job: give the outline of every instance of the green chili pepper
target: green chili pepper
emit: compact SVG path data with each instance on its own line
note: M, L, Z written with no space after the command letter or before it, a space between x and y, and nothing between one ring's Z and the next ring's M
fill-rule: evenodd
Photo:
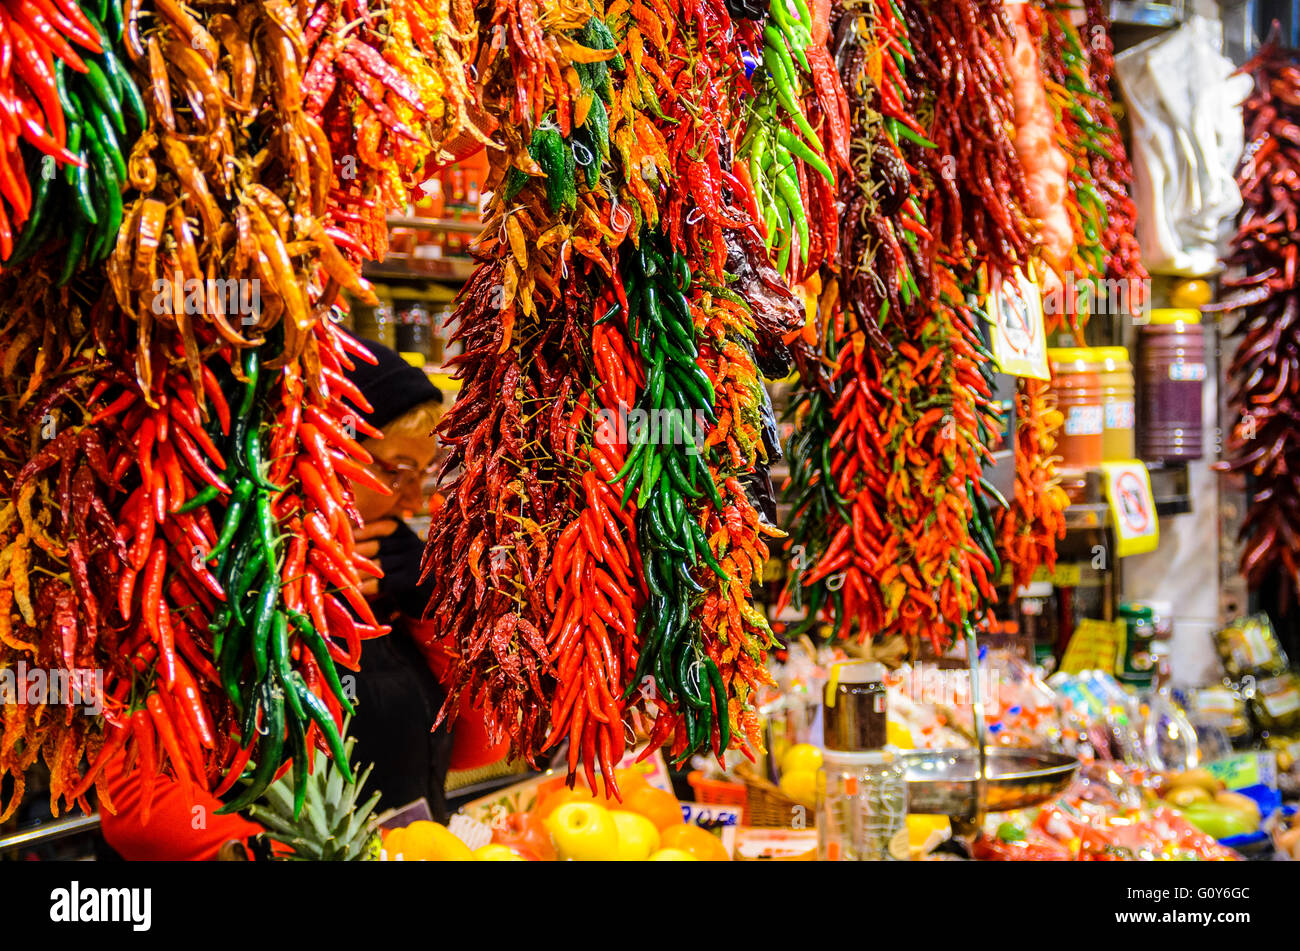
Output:
M78 220L73 226L68 245L65 251L66 256L63 268L60 274L55 286L63 287L70 281L80 262L85 248L90 226L89 222L83 218Z
M128 133L122 112L122 105L107 76L93 56L85 58L84 62L87 70L84 76L91 93L99 108L106 116L118 134L124 136Z
M291 677L293 670L288 641L288 627L285 614L277 611L272 622L270 639L274 668L278 677L286 690L286 698L298 722L305 721L307 717L296 691L292 689Z
M778 141L793 153L815 169L829 183L834 185L835 181L833 173L829 165L815 152L789 130L781 126L777 131Z
M297 822L305 803L311 756L306 743L306 734L302 724L307 718L298 711L294 711L299 713L298 717L287 718L288 737L292 745L293 779L294 796L293 801L294 818ZM286 696L293 697L293 691L286 688Z
M239 527L245 505L254 490L254 484L250 479L241 478L236 484L227 507L220 536L216 545L206 558L210 563L218 556L233 542Z
M214 486L208 485L196 493L177 510L178 514L182 514L195 510L216 500L221 492Z
M250 805L262 795L273 779L281 764L284 732L284 714L283 691L276 685L268 683L262 687L264 716L266 729L265 740L260 744L257 766L250 784L239 797L217 809L218 814L228 814L240 811ZM346 768L346 759L339 764ZM251 743L252 731L248 736Z
M300 673L294 671L291 676L292 681L309 716L317 723L325 737L336 766L349 784L353 781L353 777L342 742L335 723L324 702L308 688Z
M922 136L915 131L909 126L904 123L895 121L892 127L896 131L897 135L923 148L937 148L937 144Z
M259 598L251 649L254 666L254 679L260 682L266 674L268 666L268 646L273 620L276 615L279 595L278 585L271 583L264 585Z
M288 615L314 657L332 692L342 708L349 714L355 714L354 707L343 688L334 662L321 634L317 631L309 619L300 612L290 611Z

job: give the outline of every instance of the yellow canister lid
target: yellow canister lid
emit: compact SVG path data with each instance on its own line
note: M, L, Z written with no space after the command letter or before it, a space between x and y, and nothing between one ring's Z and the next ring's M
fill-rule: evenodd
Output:
M1119 364L1129 362L1129 353L1126 347L1119 346L1111 346L1107 347L1096 347L1091 349L1095 360Z
M1201 323L1201 314L1199 310L1188 308L1159 308L1150 310L1149 323L1160 325L1168 325L1180 323L1197 324Z
M1060 347L1047 349L1047 355L1051 364L1063 365L1073 363L1096 363L1101 359L1096 356L1094 348L1084 347Z

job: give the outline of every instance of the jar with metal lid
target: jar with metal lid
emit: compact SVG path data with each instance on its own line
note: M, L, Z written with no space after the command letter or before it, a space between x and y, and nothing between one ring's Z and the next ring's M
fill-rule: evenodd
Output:
M1137 380L1139 419L1137 444L1140 457L1148 461L1199 459L1203 456L1202 433L1202 388L1207 374L1205 341L1200 312L1190 309L1156 309L1151 311L1149 322L1137 328L1138 351Z
M1070 347L1066 348L1049 348L1047 352L1051 371L1051 387L1063 419L1062 427L1056 431L1057 450L1063 467L1090 468L1099 466L1103 458L1104 408L1100 373L1104 366L1096 357L1091 348Z
M887 743L886 688L884 683L885 667L878 662L856 661L833 664L827 683L823 715L823 735L825 749L849 751L877 750L883 748Z
M1108 462L1135 459L1135 383L1133 369L1127 349L1123 347L1096 347L1091 349L1099 368L1099 380L1103 405L1102 460Z

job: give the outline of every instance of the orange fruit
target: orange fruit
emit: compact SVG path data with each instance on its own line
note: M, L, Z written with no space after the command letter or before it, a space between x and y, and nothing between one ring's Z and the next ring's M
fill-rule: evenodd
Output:
M661 849L677 848L702 861L729 861L729 856L719 837L696 825L681 824L664 829L661 833Z
M615 780L621 792L625 795L635 788L648 785L644 772L638 768L615 769Z
M683 821L681 808L675 796L648 784L633 784L630 789L624 790L624 809L645 816L661 830L671 826L680 825Z
M590 802L596 797L582 784L575 784L575 788L571 789L566 786L562 786L545 796L534 811L540 818L545 819L560 806L570 802Z

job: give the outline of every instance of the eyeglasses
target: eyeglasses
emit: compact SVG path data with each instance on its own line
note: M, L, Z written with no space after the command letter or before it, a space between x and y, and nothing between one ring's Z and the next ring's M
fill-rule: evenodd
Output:
M413 460L405 457L398 457L391 462L376 456L372 461L371 465L386 474L391 488L396 490L405 486L415 479L422 481L436 473L438 462L437 457L426 466L422 467Z

